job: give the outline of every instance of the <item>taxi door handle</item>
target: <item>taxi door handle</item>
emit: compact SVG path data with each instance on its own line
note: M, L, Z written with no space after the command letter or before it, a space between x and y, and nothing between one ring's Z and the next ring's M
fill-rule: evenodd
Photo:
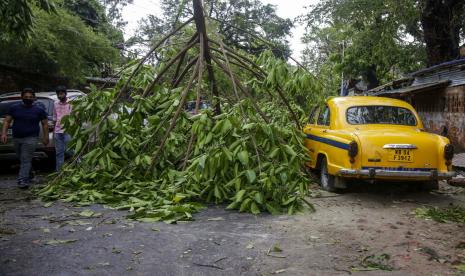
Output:
M327 130L322 130L323 133L327 133Z

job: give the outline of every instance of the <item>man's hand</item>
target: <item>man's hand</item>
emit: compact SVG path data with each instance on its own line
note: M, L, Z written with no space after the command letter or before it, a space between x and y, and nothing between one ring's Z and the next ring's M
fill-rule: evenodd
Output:
M49 143L49 137L47 137L49 136L45 137L42 139L42 144L43 142L44 146L47 146Z
M6 115L6 116L3 121L1 140L2 143L5 144L7 143L8 139L7 133L11 122L12 121L12 117L10 115Z
M49 120L46 119L42 120L42 127L43 137L42 141L45 147L46 146L49 144L49 132L48 121Z

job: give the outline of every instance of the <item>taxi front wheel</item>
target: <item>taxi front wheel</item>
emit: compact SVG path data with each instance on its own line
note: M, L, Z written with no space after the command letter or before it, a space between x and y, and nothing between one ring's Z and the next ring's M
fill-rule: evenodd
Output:
M326 191L332 192L336 191L336 187L335 185L336 181L336 177L328 173L328 166L326 157L321 158L320 169L320 184L322 189Z

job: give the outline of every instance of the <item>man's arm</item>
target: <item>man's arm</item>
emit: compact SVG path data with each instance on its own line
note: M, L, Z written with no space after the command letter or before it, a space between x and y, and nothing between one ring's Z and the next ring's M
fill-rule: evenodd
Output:
M43 137L42 141L45 146L49 144L49 132L48 123L48 119L44 119L40 122L42 122Z
M53 114L53 124L55 128L56 126L57 119L57 115L56 108L57 110L56 103L54 103Z
M7 132L9 128L10 124L12 120L12 117L10 115L6 115L6 116L3 121L2 133L1 138L1 142L5 144L6 142L7 144Z

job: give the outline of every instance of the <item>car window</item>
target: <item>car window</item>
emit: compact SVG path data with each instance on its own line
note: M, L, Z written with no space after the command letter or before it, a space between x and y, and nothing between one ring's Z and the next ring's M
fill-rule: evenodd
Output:
M318 106L317 106L313 108L309 116L309 118L308 123L311 124L315 124L316 120L318 119L316 118L318 114L319 108Z
M393 106L358 106L354 107L350 107L346 113L347 122L354 125L367 124L388 124L399 125L416 126L417 122L415 117L413 113L409 110L405 108Z
M328 107L329 106L325 106L321 112L319 114L317 123L318 125L329 126L330 124L330 111Z

